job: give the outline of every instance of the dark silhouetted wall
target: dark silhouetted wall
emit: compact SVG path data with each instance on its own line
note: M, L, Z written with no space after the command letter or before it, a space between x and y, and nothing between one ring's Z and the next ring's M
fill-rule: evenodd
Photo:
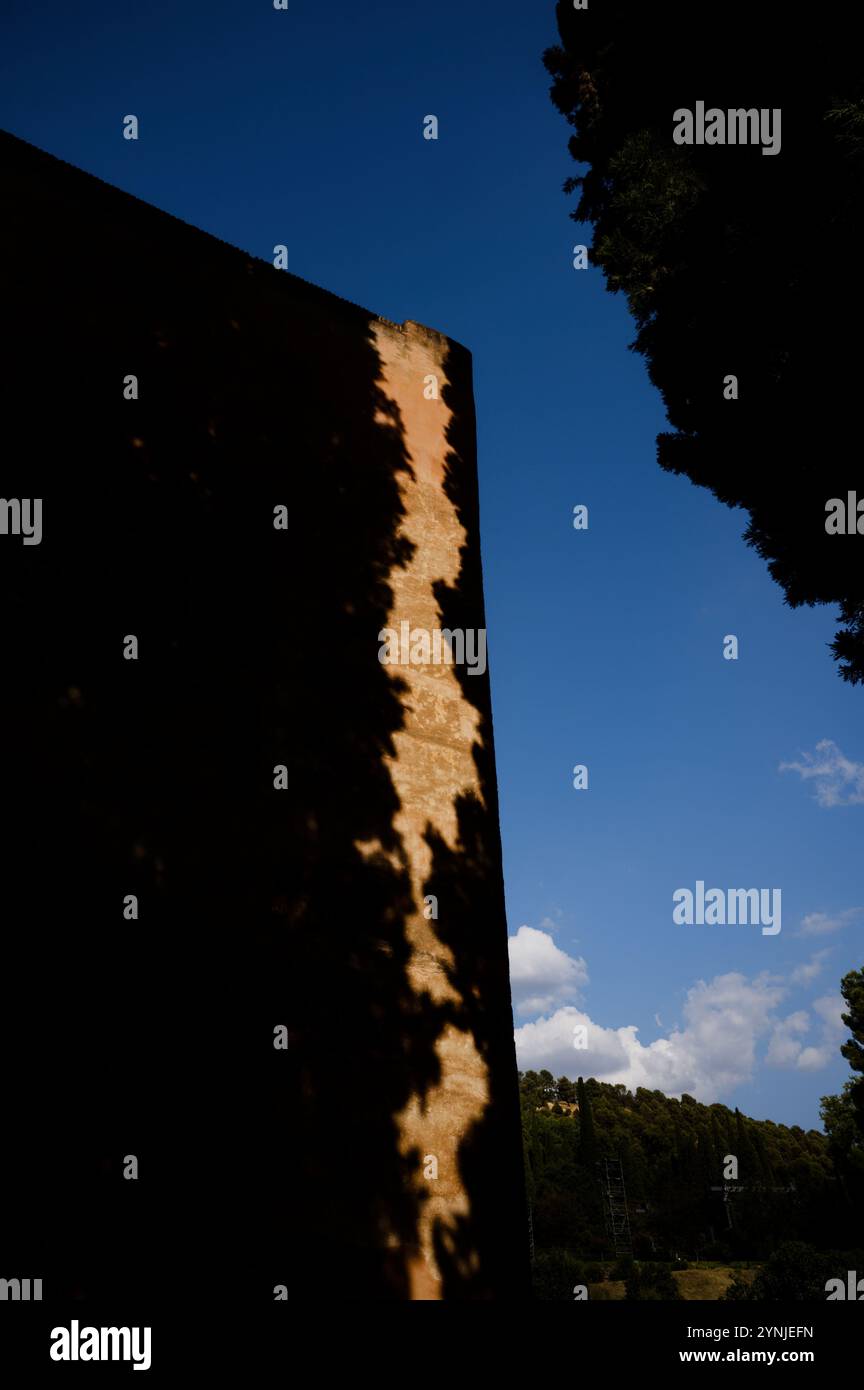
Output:
M387 667L378 658L384 627L484 629L470 355L428 328L393 325L219 241L13 138L3 135L4 328L11 361L3 379L3 497L44 499L42 544L0 535L4 667L4 967L0 1003L4 1073L3 1191L16 1196L5 1218L3 1277L42 1277L46 1297L270 1298L281 1283L293 1299L509 1298L525 1295L527 1246L488 678L455 665ZM139 1179L123 1178L124 1156L138 1157ZM289 530L274 528L274 507L288 506ZM124 400L124 377L135 374L140 398ZM138 660L123 659L127 636L138 637ZM274 788L276 766L288 767L288 790ZM128 894L139 898L137 921L122 912ZM288 1049L273 1047L278 1026L288 1028Z

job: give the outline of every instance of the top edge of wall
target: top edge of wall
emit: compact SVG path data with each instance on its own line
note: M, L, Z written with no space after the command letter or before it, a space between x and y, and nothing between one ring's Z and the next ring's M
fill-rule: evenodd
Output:
M425 337L462 352L468 351L464 346L439 330L409 319L400 324L375 313L303 277L283 269L278 269L267 261L203 229L116 186L7 130L0 129L0 148L5 158L15 153L34 156L50 165L59 166L81 179L97 184L114 198L135 204L150 216L169 220L188 234L206 238L232 257L243 258L249 270L278 276L283 286L286 281L296 290L320 300L345 314L379 322L406 336Z

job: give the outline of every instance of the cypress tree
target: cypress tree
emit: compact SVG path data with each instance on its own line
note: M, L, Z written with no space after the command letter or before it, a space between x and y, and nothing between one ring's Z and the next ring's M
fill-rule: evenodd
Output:
M579 1154L582 1164L592 1169L597 1159L597 1146L591 1104L584 1085L583 1079L580 1075L577 1084L577 1096L579 1108L580 1134L580 1143Z
M864 317L864 279L856 272L864 231L864 97L849 5L823 0L816 23L789 25L782 0L768 0L748 10L746 44L734 24L713 26L711 42L688 51L686 83L682 84L679 35L691 24L692 1L606 0L578 13L570 0L558 0L560 43L545 54L554 103L569 122L569 151L581 170L564 188L581 193L573 218L594 228L588 262L604 271L609 291L625 293L638 330L632 347L645 357L652 383L661 392L670 427L657 437L660 466L712 491L722 503L750 513L745 539L765 561L789 605L838 604L841 625L831 646L844 680L864 684L864 572L852 533L862 534L860 467L844 441L860 432L860 364L843 331ZM673 92L717 96L732 80L737 91L760 92L759 107L782 112L785 143L779 158L762 158L759 152L720 152L707 143L677 144L673 137ZM820 277L803 270L799 238L788 233L800 218L802 169L807 177L807 237L842 292L825 293ZM741 397L725 395L731 372Z
M735 1113L736 1137L736 1155L738 1159L739 1180L749 1185L757 1181L760 1175L756 1150L750 1136L748 1123L736 1106Z

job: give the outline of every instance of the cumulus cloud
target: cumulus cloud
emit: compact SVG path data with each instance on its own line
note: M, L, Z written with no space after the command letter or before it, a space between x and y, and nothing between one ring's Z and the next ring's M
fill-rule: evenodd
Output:
M770 1065L792 1067L805 1071L817 1071L837 1059L839 1046L846 1030L841 1017L846 1004L839 993L822 996L812 1002L812 1010L822 1021L819 1039L805 1046L800 1036L811 1030L810 1015L805 1011L800 1011L777 1023L773 1031L765 1061Z
M810 1017L806 1011L802 1010L794 1013L775 1024L765 1059L767 1064L777 1066L790 1066L797 1064L804 1046L799 1035L808 1033L810 1026Z
M585 960L562 951L547 932L524 925L510 941L511 984L518 1015L543 1015L522 1023L516 1030L517 1057L521 1070L547 1069L557 1076L587 1075L634 1090L640 1086L675 1096L685 1092L706 1103L716 1101L753 1077L757 1061L757 1046L767 1039L764 1061L770 1065L814 1072L836 1058L843 1027L840 1016L845 1005L840 994L824 994L810 1005L822 1028L808 1038L817 1024L805 1008L780 1017L777 1011L792 987L809 984L820 974L828 949L819 950L785 977L764 972L752 978L735 971L696 983L686 992L681 1023L650 1043L641 1043L636 1024L609 1028L594 1021L580 1004L580 995L589 978ZM656 1026L662 1027L659 1013L654 1015Z
M588 980L587 963L580 957L572 957L558 947L547 932L523 924L514 937L509 938L511 988L516 1012L521 1015L542 1013L562 1004L576 1002Z
M839 913L831 914L816 912L808 914L802 919L802 923L797 935L804 936L816 936L829 934L842 929L861 914L862 908L851 908Z
M783 987L766 974L751 980L734 971L707 982L700 981L688 991L683 1010L684 1025L647 1045L640 1042L635 1024L611 1029L594 1023L588 1014L575 1007L562 1007L547 1017L522 1025L516 1032L517 1055L521 1069L548 1069L556 1075L590 1075L611 1084L623 1084L632 1090L640 1086L674 1095L685 1091L708 1104L752 1077L757 1041L769 1031L776 1020L774 1011L784 995ZM581 1025L587 1029L588 1049L574 1049L574 1030Z
M857 763L847 758L832 740L825 739L817 743L814 753L803 753L801 761L780 763L779 771L796 771L804 781L814 781L816 803L826 808L844 805L864 804L864 763Z

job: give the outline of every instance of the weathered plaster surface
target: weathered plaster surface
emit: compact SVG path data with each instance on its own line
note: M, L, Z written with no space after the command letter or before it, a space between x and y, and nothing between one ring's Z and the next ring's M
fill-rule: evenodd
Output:
M415 992L428 992L436 1002L457 998L446 974L453 957L436 935L436 922L423 916L423 888L431 869L431 854L424 837L430 825L454 850L457 844L456 796L470 792L483 799L471 748L479 735L479 714L464 697L452 665L411 665L394 668L408 688L402 697L405 725L394 737L396 755L388 764L401 805L395 824L407 856L416 910L405 926L413 949L408 973ZM443 625L432 586L435 581L457 582L465 531L443 486L450 410L443 401L447 340L422 326L408 323L402 329L379 322L375 341L382 363L382 388L399 407L413 478L403 480L402 493L406 514L402 530L416 548L409 566L390 575L395 600L387 624L398 631L401 622L432 631ZM436 1045L442 1079L423 1099L414 1098L399 1117L403 1153L416 1150L420 1157L415 1179L425 1195L420 1218L420 1250L408 1254L413 1298L440 1298L440 1276L433 1256L432 1231L436 1221L450 1227L456 1215L468 1215L468 1202L460 1180L457 1157L459 1141L488 1104L487 1070L470 1034L447 1025ZM438 1179L423 1178L424 1158L434 1154L438 1164ZM424 382L433 373L438 380L438 399L425 399Z

